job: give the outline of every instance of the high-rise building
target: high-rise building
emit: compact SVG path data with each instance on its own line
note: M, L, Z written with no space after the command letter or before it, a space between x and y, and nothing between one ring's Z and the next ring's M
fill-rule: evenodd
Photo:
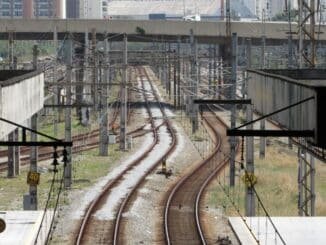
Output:
M69 18L80 18L80 0L66 0L66 17Z
M65 0L0 0L0 18L65 18Z

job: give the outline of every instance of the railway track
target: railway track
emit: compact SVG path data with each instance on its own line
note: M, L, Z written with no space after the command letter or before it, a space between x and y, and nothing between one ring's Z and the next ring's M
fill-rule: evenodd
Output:
M215 147L210 155L205 159L190 173L179 180L173 187L166 198L166 203L164 213L164 228L166 244L205 244L207 243L200 219L200 203L202 195L206 187L213 178L215 176L225 167L229 160L228 155L229 147L226 135L226 126L213 112L209 111L203 113L203 118L215 143ZM222 151L225 154L217 154Z
M76 244L91 243L95 243L99 242L107 244L120 244L122 239L120 235L122 227L123 213L127 208L140 185L145 181L146 176L150 173L161 163L162 159L166 157L172 152L176 145L176 137L173 129L165 114L164 109L160 104L158 97L149 80L145 70L142 68L138 68L139 76L143 91L149 88L153 91L154 99L159 106L161 117L165 119L161 122L153 116L152 108L150 108L148 95L143 92L143 96L146 103L146 108L149 119L152 136L151 142L145 150L125 168L110 181L107 184L103 190L91 203L86 211L76 236ZM114 195L116 190L123 189L123 186L127 181L132 182L132 186L129 186L127 192L122 194L121 198L115 204L114 210L115 216L113 220L102 221L101 224L104 228L100 231L95 228L98 223L95 214L100 211L102 205L105 205L106 201L110 199L110 194ZM171 142L167 149L159 154L156 152L158 147L163 148L160 144L160 130L163 130L163 126L169 133L171 138ZM137 178L133 173L137 172L138 169ZM154 156L156 160L152 160Z
M72 153L77 153L97 148L99 144L99 129L95 129L89 132L76 135L71 138L74 143L72 149ZM116 134L116 131L119 127L116 122L118 118L120 109L120 95L122 87L121 85L117 98L119 100L114 101L112 105L113 110L108 126L108 130L110 130ZM53 147L38 147L38 160L41 161L52 159L53 155ZM21 167L30 163L30 147L20 147L20 155ZM132 134L133 138L142 136L148 132L144 131L142 126L126 134L131 136ZM5 172L8 168L8 162L3 160L0 164L0 172ZM8 151L7 149L3 150L0 150L0 157L4 158L7 157ZM129 121L133 110L128 110L128 123ZM130 90L127 96L130 97ZM58 153L61 154L60 150Z

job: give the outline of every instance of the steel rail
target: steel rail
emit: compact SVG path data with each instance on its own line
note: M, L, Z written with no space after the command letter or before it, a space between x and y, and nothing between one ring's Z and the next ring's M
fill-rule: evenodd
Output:
M145 76L150 84L152 90L156 101L158 102L161 112L166 119L163 124L166 124L169 131L172 137L172 141L167 151L153 164L151 168L150 168L144 173L144 177L145 177L149 174L161 163L163 159L170 155L174 150L176 146L177 143L176 136L172 127L167 117L164 109L152 84L146 71L143 68L138 70L143 74L141 77L142 86L144 89L144 81L143 77L144 75ZM119 244L119 234L122 216L122 214L125 209L131 198L134 194L135 192L143 182L144 178L140 179L127 195L120 207L116 217L113 240L113 245L115 245ZM146 94L144 92L144 97L147 105L148 111L150 111L148 101L146 97ZM154 120L151 116L151 121L154 125Z

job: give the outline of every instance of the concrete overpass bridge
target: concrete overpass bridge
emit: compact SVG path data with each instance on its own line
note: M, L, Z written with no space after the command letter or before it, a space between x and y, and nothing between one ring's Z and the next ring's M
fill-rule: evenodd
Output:
M99 38L106 32L114 40L122 40L122 35L117 34L127 33L129 41L148 42L166 40L175 40L179 37L182 39L189 37L190 30L192 29L199 43L215 43L224 44L226 34L225 21L213 22L203 21L195 22L164 20L108 20L54 19L38 20L34 19L28 20L16 20L2 19L0 23L0 39L7 40L10 32L15 32L14 36L16 40L49 40L53 39L55 30L57 31L59 39L63 39L69 31L74 34L74 38L84 39L85 32L91 33L94 28ZM261 42L264 28L268 45L284 43L287 39L290 28L288 22L267 22L263 24L260 22L243 22L233 21L231 25L232 32L236 32L239 38L251 38L253 44L257 44ZM321 42L326 40L326 25L321 25L318 38ZM298 39L297 33L298 28L296 23L291 24L292 36L294 40ZM141 34L135 30L138 28L145 31L145 34Z

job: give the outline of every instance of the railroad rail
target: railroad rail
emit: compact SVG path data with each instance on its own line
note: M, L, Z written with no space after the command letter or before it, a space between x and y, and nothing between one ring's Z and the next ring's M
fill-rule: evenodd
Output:
M203 119L208 128L215 143L215 147L210 155L205 159L190 173L182 178L173 186L166 199L166 203L164 213L164 224L165 240L167 244L206 244L206 240L204 234L200 221L200 201L203 193L206 187L213 178L215 176L225 167L229 159L227 138L225 134L226 130L224 129L227 127L224 122L217 117L211 110L203 113ZM213 164L213 169L208 166ZM222 151L224 154L217 154Z
M146 171L137 181L118 205L118 209L116 213L116 217L114 225L110 228L109 222L106 230L103 235L105 240L112 240L112 244L118 244L120 239L119 235L122 217L121 216L127 205L130 201L130 197L134 194L136 189L143 183L147 175L155 169L157 165L161 163L162 159L172 152L176 144L176 140L174 135L174 131L168 120L164 120L163 124L155 125L155 120L147 102L147 112L150 118L151 131L153 135L153 140L150 146L146 148L142 155L135 159L120 173L116 176L108 183L100 194L93 200L87 209L85 216L82 221L76 238L76 244L81 244L87 241L86 237L88 233L93 233L94 236L94 231L89 230L92 223L96 221L92 216L98 209L99 211L100 206L109 195L111 190L120 183L129 171L139 165L143 161L159 142L158 129L162 126L167 125L168 130L171 134L172 142L167 152L164 154L149 168ZM141 80L143 84L143 79L146 75L145 71L141 68L137 69L141 75ZM157 98L158 98L152 86L153 93L156 100L158 104L160 104ZM148 102L147 96L143 92L144 99ZM161 112L165 114L164 110L161 106Z

